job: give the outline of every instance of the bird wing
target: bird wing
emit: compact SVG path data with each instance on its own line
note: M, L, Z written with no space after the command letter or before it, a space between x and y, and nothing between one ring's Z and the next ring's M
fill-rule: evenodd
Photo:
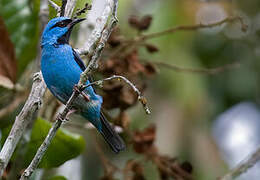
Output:
M72 48L74 59L81 69L83 72L86 68L86 67L84 63L77 52Z
M86 67L84 63L80 57L80 56L72 47L74 59L81 69L83 72L86 68ZM88 76L90 77L88 79L90 83L94 81L92 76ZM96 91L94 87L92 87L95 93L96 93Z

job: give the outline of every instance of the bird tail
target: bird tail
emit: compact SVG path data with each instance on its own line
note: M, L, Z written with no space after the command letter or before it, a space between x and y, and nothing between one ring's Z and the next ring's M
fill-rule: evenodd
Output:
M100 132L106 141L109 145L112 150L116 153L118 153L123 150L125 149L125 144L121 137L119 136L111 126L107 120L102 112L101 111L100 121L101 119L102 127Z

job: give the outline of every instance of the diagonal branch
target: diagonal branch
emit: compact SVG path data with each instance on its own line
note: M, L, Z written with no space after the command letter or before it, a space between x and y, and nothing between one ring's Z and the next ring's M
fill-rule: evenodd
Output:
M57 16L60 16L61 8L61 7L56 4L56 3L51 0L48 0L49 4L54 8L57 13Z
M65 108L61 114L57 117L56 121L52 126L52 127L49 131L44 141L37 151L36 154L30 164L23 173L20 179L21 180L27 180L32 174L39 164L42 158L49 146L52 140L57 132L63 121L65 121L68 113L71 109L72 105L74 101L79 95L84 88L84 84L85 84L87 80L89 75L93 72L93 70L97 69L97 63L107 40L113 29L113 28L117 22L117 18L114 16L111 19L110 25L103 31L101 39L99 43L100 43L95 50L91 60L85 71L82 73L79 81L77 85L75 85L73 92L65 107ZM117 4L117 0L114 0L113 13L113 15L117 15L116 14Z
M75 7L77 0L67 0L69 1L65 0L66 1L68 1L66 3L64 16L66 17L70 17L68 18L72 17L73 11Z
M37 152L30 164L27 168L23 173L20 179L20 180L24 180L29 179L29 178L37 167L50 144L52 139L53 139L62 123L66 118L66 116L70 110L74 101L78 96L81 93L78 91L73 91L73 93L72 95L66 104L65 108L62 113L58 116L55 123L54 123L49 131L49 132L44 141L41 145L37 151Z
M62 3L60 11L60 16L64 16L65 14L65 9L67 4L67 0L62 0Z
M16 118L11 130L1 150L0 155L0 175L1 177L18 143L28 124L30 123L40 107L41 102L41 98L43 97L46 87L45 83L42 79L42 77L41 73L36 73L34 76L34 80L30 94L23 108L19 114Z
M239 21L241 24L241 28L244 32L245 31L247 30L247 26L244 22L242 18L243 17L237 16L233 16L235 17L230 16L232 17L228 17L220 21L213 23L205 24L199 23L201 24L189 25L182 25L171 28L158 32L147 34L141 35L137 40L137 41L141 41L153 38L160 37L160 36L174 33L177 31L183 30L184 31L189 31L206 28L210 28L222 25L223 24L229 22Z
M93 0L92 2L92 6L91 10L87 15L87 21L86 23L81 25L83 30L79 32L80 42L80 39L84 39L83 40L87 38L87 40L84 44L82 48L76 50L81 55L87 55L92 49L96 43L98 39L100 39L102 32L103 31L106 24L111 13L112 10L113 12L112 17L116 17L117 10L113 11L114 8L115 10L114 4L116 4L119 2L112 0L114 1L108 0ZM104 1L105 6L103 8L100 8L100 1ZM100 10L104 10L101 13ZM97 16L100 14L102 16Z
M195 73L201 74L212 75L219 74L219 73L234 69L240 67L240 63L236 62L235 63L227 64L223 66L221 66L214 68L188 68L179 66L172 64L165 63L160 61L156 62L150 62L153 64L173 70L177 72Z
M230 180L234 179L238 177L247 171L248 169L253 167L260 159L260 148L257 149L257 150L248 157L245 159L235 167L227 173L227 174L217 180Z

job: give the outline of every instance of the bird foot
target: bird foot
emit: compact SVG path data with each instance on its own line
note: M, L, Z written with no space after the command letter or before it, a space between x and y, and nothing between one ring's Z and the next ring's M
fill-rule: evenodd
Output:
M83 92L81 92L81 94L84 98L86 101L90 101L90 97L86 94Z
M69 121L69 117L72 113L76 112L76 109L73 109L69 110L70 111L66 114L65 118L61 117L62 115L59 113L57 117L57 119L63 122L64 123Z
M81 92L76 84L74 87L75 92L76 91L83 96L83 97L86 101L90 101L90 97L88 95L82 91Z
M60 112L57 117L57 119L63 123L70 121L69 120L68 116L67 118L68 115L65 116L67 117L63 118L62 119Z

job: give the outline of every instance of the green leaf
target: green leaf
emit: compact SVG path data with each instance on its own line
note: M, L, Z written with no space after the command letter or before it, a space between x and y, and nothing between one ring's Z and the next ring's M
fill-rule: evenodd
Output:
M77 134L71 133L66 130L62 128L60 128L51 143L39 166L39 167L44 168L50 168L59 166L65 162L76 157L82 153L84 149L85 145L85 142L83 137ZM28 165L34 156L38 148L42 143L47 135L49 130L51 127L51 123L48 122L40 118L38 118L35 123L31 133L31 138L29 143L28 144L25 160L26 165Z
M49 179L47 180L68 180L63 176L56 176L52 177Z
M0 0L0 14L3 18L6 25L12 41L15 46L15 50L18 61L18 73L20 74L24 69L30 61L36 57L37 49L37 45L39 38L39 30L38 26L39 20L38 22L39 4L40 0Z

